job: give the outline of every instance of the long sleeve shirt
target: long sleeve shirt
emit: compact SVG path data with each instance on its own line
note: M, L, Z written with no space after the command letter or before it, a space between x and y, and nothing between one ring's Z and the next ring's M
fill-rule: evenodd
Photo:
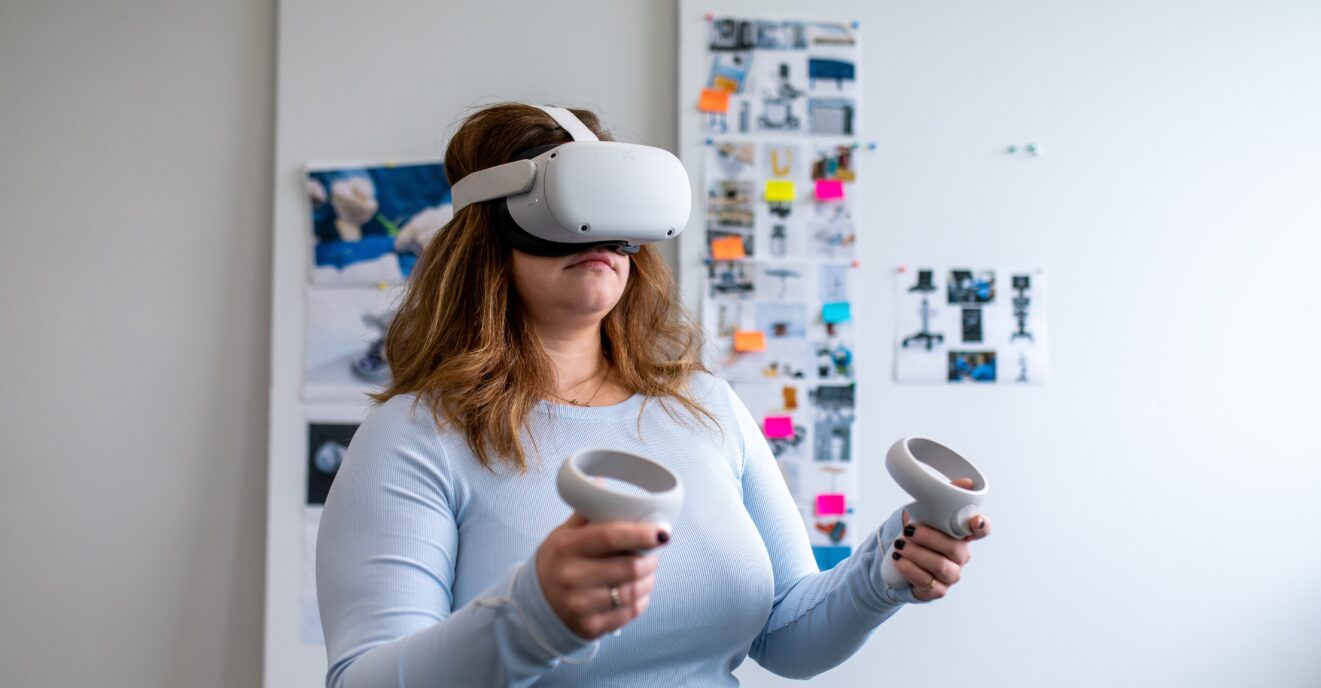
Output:
M906 603L917 602L909 590L888 588L880 573L885 547L897 537L902 526L898 510L842 563L822 573L814 561L803 521L755 420L725 381L701 373L693 378L690 392L717 420L703 424L674 403L637 395L610 407L579 407L541 402L529 417L522 440L531 460L525 474L502 464L489 471L473 456L460 432L436 425L429 409L410 395L396 396L374 410L357 431L326 501L317 547L318 596L329 661L329 688L393 686L737 686L732 673L748 655L774 673L802 679L832 668L851 656L877 627ZM672 469L684 483L685 500L669 543L655 551L660 561L648 609L618 633L591 642L574 634L547 604L533 561L541 541L572 513L555 490L556 471L568 455L585 448L616 448L644 455Z

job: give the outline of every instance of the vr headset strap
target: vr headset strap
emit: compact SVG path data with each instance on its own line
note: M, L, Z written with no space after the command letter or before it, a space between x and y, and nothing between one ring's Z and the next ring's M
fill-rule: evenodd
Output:
M574 141L599 141L598 137L569 110L564 108L540 105L535 107L541 109L554 119L563 129L571 135Z
M455 184L452 190L452 207L455 214L469 205L526 192L531 188L535 179L536 165L530 160L518 160L469 174Z

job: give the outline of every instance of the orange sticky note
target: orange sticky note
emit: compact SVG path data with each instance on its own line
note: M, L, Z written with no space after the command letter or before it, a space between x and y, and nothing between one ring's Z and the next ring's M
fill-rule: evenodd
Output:
M744 243L741 236L734 235L713 239L711 242L711 254L713 260L735 260L744 259L746 255Z
M795 191L794 182L782 180L770 180L766 182L765 191L765 200L771 202L792 202L795 198Z
M729 106L729 99L730 93L724 90L710 89L702 89L699 99L698 106L699 111L710 113L716 113L723 114L728 112Z
M761 331L736 331L734 335L734 350L738 352L760 352L766 350L766 342L765 333Z

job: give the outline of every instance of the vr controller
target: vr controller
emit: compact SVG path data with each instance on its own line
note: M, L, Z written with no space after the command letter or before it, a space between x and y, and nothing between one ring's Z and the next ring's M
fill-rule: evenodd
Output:
M557 487L562 498L578 513L593 522L650 522L670 531L682 507L684 492L680 478L663 465L629 452L605 449L590 449L575 453L564 462L557 476ZM984 476L972 463L944 445L922 437L905 437L896 442L887 453L886 466L893 478L915 501L905 507L912 522L934 527L952 537L961 538L973 534L966 525L978 513L988 490ZM911 586L895 566L890 542L882 566L882 577L891 587L898 589ZM605 477L633 485L637 490L626 491L595 481ZM965 476L974 482L970 490L952 484L947 481Z
M592 522L651 522L669 532L682 507L684 492L680 478L664 466L638 455L623 451L606 449L590 449L575 453L564 462L557 476L557 487L562 498L577 512ZM627 491L597 482L596 478L609 478L627 483L639 489Z
M893 478L915 501L905 507L912 522L935 528L954 538L962 538L973 534L966 524L978 513L988 490L984 476L971 462L947 447L931 440L919 437L905 437L896 442L887 452L886 467ZM882 566L882 577L893 588L899 589L912 585L897 569L892 557L893 543L889 543ZM974 487L967 490L948 481L962 477L971 478ZM943 475L939 477L923 465Z

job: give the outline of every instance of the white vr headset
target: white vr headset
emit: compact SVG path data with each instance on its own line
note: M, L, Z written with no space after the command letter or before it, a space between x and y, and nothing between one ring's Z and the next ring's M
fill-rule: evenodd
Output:
M569 255L593 246L614 246L634 254L640 245L674 238L684 229L689 217L691 202L690 181L682 164L671 152L655 147L617 142L603 142L568 109L538 105L574 138L571 142L540 147L521 153L521 159L468 174L452 186L452 202L455 215L469 205L496 200L491 217L495 229L513 248L543 256Z

